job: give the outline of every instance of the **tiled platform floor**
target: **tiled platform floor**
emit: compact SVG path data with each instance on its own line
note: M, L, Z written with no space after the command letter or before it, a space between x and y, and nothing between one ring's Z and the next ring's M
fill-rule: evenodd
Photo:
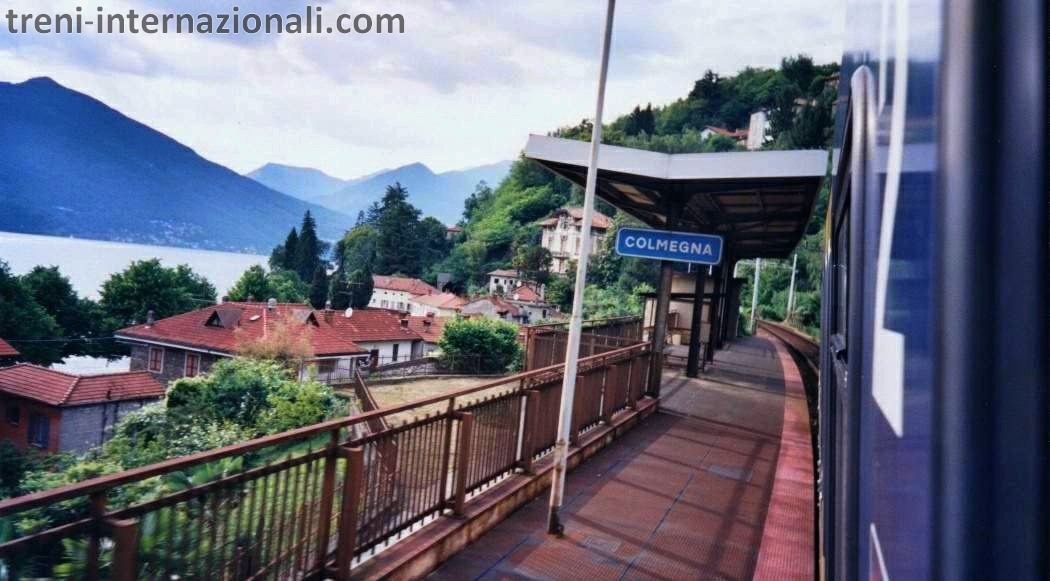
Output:
M671 369L664 377L661 411L570 474L563 513L567 534L561 539L546 534L547 494L532 501L430 575L435 579L749 579L753 576L774 479L784 415L784 380L777 348L765 338L740 339L718 354L714 366L699 379L688 379Z

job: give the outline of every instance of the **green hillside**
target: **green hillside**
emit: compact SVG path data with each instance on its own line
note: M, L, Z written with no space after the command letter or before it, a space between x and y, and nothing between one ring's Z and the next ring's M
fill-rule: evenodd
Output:
M784 59L778 69L748 68L730 77L708 71L697 81L688 95L666 106L640 105L603 128L603 143L671 153L685 153L732 150L738 146L731 138L716 136L703 140L701 130L708 125L732 130L746 128L752 111L767 110L773 139L765 147L773 149L827 148L831 142L838 64L817 65L805 56ZM539 228L533 224L564 204L582 204L582 190L530 161L521 158L515 162L507 178L494 189L482 183L467 200L460 226L465 228L446 259L431 266L427 276L433 280L438 272L451 272L463 291L483 285L486 271L514 266L536 267L524 258L539 241ZM606 252L598 256L588 278L599 287L587 293L588 314L614 314L638 309L639 301L621 299L634 293L639 285L655 284L655 263L621 258ZM815 214L799 258L798 304L799 326L811 329L819 324L820 237L824 216L822 205ZM779 268L770 268L769 284L764 285L761 302L763 317L784 318L787 282L780 290ZM550 298L567 307L571 299L571 280L555 277L549 281ZM577 125L558 129L551 135L589 141L592 123L585 119ZM612 216L616 225L629 224L632 220L601 201L598 209Z

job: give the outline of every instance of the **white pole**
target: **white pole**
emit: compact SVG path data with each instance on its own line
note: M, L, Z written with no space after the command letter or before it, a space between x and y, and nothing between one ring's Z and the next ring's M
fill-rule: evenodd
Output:
M615 4L615 0L608 0L604 32L601 44L601 59L596 109L592 133L581 230L581 253L578 261L564 372L557 438L554 450L554 468L552 479L548 533L561 535L563 528L558 516L563 502L565 481L567 470L567 458L577 373L579 347L581 335L583 302L591 240L591 231L598 170L598 157L601 138L603 109Z
M756 258L754 266L754 275L753 292L750 323L752 335L756 330L756 325L760 278L760 273L761 265L760 258Z
M787 303L786 315L785 320L788 321L791 319L791 314L793 310L797 264L797 252L793 257L792 271L791 275L789 291L789 295Z

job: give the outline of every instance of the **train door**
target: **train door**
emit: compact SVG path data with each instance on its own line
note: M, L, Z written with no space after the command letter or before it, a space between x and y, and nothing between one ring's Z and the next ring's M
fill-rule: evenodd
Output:
M864 262L858 259L864 251L865 215L866 197L856 194L865 190L862 182L867 179L865 138L867 133L863 120L858 124L858 115L852 112L846 119L845 135L834 176L830 219L828 228L825 296L831 299L826 303L824 360L822 365L821 422L821 491L822 547L829 579L852 579L857 567L860 496L859 491L862 365L864 350ZM850 109L867 107L863 95L852 97Z

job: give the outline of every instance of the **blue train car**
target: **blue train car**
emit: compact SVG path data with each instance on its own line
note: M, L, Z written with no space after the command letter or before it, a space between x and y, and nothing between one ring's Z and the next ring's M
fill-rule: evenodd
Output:
M1047 7L1042 0L850 0L837 115L833 185L827 232L820 397L821 562L826 579L1032 579L1048 577L1048 449L1048 293L1047 66Z

